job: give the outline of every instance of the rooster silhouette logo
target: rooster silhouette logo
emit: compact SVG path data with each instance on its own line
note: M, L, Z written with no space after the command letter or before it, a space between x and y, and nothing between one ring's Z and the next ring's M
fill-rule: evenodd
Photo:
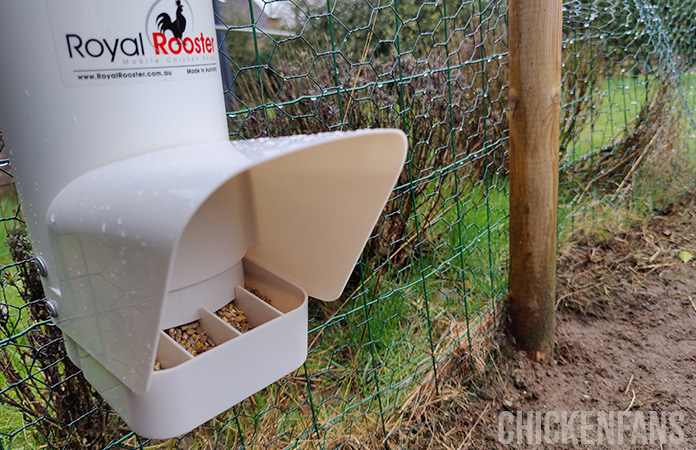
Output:
M180 0L176 0L176 11L175 20L172 20L168 13L162 13L157 16L157 22L160 32L165 34L168 29L172 32L175 38L181 40L186 27L186 19L183 14L183 7Z

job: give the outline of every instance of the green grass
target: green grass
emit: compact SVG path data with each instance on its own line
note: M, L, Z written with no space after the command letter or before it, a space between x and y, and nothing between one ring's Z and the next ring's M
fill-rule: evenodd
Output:
M0 441L4 448L9 448L17 450L31 450L39 448L42 445L36 439L32 432L31 427L27 427L22 414L14 408L5 404L0 404Z
M0 224L0 263L3 267L13 263L12 259L7 241L7 230L17 225L19 210L19 204L16 191L13 184L4 186L0 186L0 217L3 221Z
M569 164L578 159L602 150L619 141L624 137L640 114L641 108L646 102L650 94L649 87L650 81L655 77L646 75L634 76L623 72L616 78L602 80L599 86L591 90L590 106L587 108L585 120L577 123L585 123L576 134L562 158L561 164Z
M637 119L642 105L646 103L650 94L647 89L650 79L647 75L633 76L621 73L620 77L603 81L603 85L600 89L601 95L601 100L598 105L596 114L591 115L590 125L584 129L580 136L580 141L584 143L589 141L589 145L583 145L585 153L593 152L604 148L616 142L629 130L631 123Z
M656 80L654 75L636 75L622 72L613 78L603 80L594 93L593 107L589 108L587 125L583 127L575 140L571 151L575 158L594 153L614 144L624 138L638 117L642 108L656 92ZM689 72L680 76L682 90L675 90L677 106L687 106L696 112L696 74ZM690 149L696 149L696 142L689 138ZM681 97L682 91L684 95L683 102Z
M19 203L14 184L4 186L0 186L0 276L0 281L4 281L5 278L13 276L15 272L12 266L14 262L12 258L7 240L8 231L10 231L16 227L21 225L20 220ZM16 307L22 307L23 301L15 289L11 288L3 288L3 302Z
M693 175L696 162L696 138L694 126L686 109L696 107L696 76L692 73L681 74L680 83L672 84L672 89L667 91L673 97L658 99L669 102L672 108L667 115L681 114L677 133L652 142L653 150L647 154L643 165L632 173L619 196L595 184L589 186L571 181L567 186L561 185L559 192L559 242L563 243L579 232L599 241L610 239L613 234L624 230L675 200L685 192L693 188ZM595 108L590 107L587 124L578 131L577 138L572 140L562 164L571 169L574 161L579 161L584 158L600 158L600 152L607 150L611 151L635 131L637 121L642 109L650 102L656 102L654 96L661 95L658 84L664 82L653 74L633 76L623 72L611 79L602 81L595 95ZM654 109L653 116L646 115L646 124L652 127L666 118L660 116L659 110ZM648 144L639 141L638 146Z
M0 216L2 220L0 225L0 280L2 291L0 302L7 306L9 315L8 324L14 324L9 328L13 336L6 336L2 333L2 339L8 337L12 340L7 344L27 344L26 338L14 336L22 332L28 325L28 319L22 307L23 301L16 289L5 285L5 280L15 274L14 264L7 241L7 231L19 225L19 204L15 188L13 184L5 186L0 186ZM0 447L16 449L32 449L39 448L41 443L37 441L31 428L27 423L21 413L14 408L4 403L0 403ZM23 377L31 376L40 378L40 374L28 374L23 363L16 359L14 365ZM0 374L0 386L4 389L7 385L7 380ZM17 352L10 352L13 358L21 358ZM14 398L12 392L8 394Z

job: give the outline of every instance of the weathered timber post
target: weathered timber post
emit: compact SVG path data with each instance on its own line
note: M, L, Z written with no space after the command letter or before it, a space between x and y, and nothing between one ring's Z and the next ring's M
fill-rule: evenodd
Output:
M560 111L562 0L509 0L509 10L510 162L510 254L509 301L510 329L518 348L525 351L530 359L547 362L552 357L555 331L556 239L557 215L559 120Z

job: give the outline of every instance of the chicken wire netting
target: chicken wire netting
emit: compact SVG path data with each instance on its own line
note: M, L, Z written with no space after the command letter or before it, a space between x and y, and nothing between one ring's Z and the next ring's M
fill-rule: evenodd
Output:
M496 353L507 286L508 135L507 1L314 1L215 0L230 139L381 127L399 128L409 136L409 157L390 199L340 299L332 304L310 300L308 358L304 366L190 433L168 441L150 441L135 435L98 395L66 357L60 332L49 320L17 198L9 175L0 191L2 218L0 332L1 371L0 448L348 448L420 448L451 443L457 413ZM694 2L633 0L625 2L575 0L564 3L562 104L560 144L559 233L561 241L598 236L627 225L670 204L693 187L694 87ZM10 175L8 160L2 160L0 170ZM239 355L239 371L249 355ZM182 389L197 389L194 380Z

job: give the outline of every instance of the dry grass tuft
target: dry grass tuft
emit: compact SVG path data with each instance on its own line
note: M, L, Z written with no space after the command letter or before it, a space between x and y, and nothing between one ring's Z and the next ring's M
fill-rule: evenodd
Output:
M440 428L459 410L465 408L467 400L476 389L471 382L473 378L486 372L491 356L498 347L501 313L493 310L499 305L493 303L483 313L468 320L462 317L450 317L444 318L448 323L438 339L438 344L435 350L436 365L422 376L424 382L413 389L392 421L392 426L385 443L402 444L409 441L416 447L429 446L423 443L432 439L444 440L440 443L444 445L450 434ZM415 434L412 430L419 430Z

